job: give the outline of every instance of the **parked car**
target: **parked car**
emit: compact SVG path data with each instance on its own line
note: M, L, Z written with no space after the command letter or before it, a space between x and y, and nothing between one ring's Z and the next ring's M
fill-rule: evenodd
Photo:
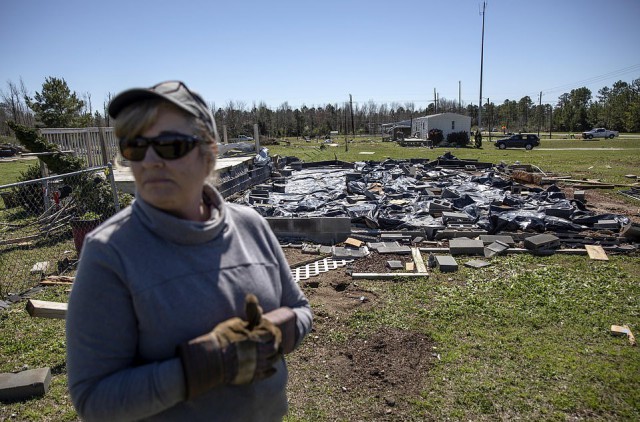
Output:
M524 147L525 149L530 150L535 146L540 146L540 140L538 136L534 134L514 134L508 137L499 139L495 141L495 146L501 149L512 148L520 148Z
M612 139L620 134L616 131L608 130L604 128L594 128L594 129L582 133L583 139L604 138Z
M239 140L237 141L252 141L253 139L254 138L246 135L239 135L237 139Z

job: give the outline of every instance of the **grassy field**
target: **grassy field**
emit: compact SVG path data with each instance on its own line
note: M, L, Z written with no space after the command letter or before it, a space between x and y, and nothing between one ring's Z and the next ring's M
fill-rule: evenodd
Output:
M560 255L545 257L518 255L492 259L492 266L477 271L462 266L458 272L443 274L435 271L425 280L390 282L357 281L360 287L377 293L381 307L352 314L341 329L323 341L339 344L354 336L365 337L381 327L392 327L419 332L433 340L440 358L424 376L421 397L412 401L412 420L640 420L640 347L630 347L626 338L610 336L609 328L612 324L628 324L640 341L640 254L611 255L608 262L591 261L587 257ZM51 367L53 376L50 392L44 397L11 404L0 403L0 420L68 421L78 419L71 405L66 384L64 321L29 318L22 301L0 312L0 372L16 372L26 368ZM609 183L631 183L624 175L640 172L640 137L609 141L543 140L541 147L533 150L498 150L486 141L482 149L449 149L459 158L511 164L517 161L538 165L542 170L582 178L597 178ZM358 138L345 153L344 138L337 147L292 140L290 146L280 145L268 146L271 155L296 156L305 161L333 160L360 161L393 158L438 158L446 149L406 148L374 139ZM313 398L314 406L292 407L287 421L333 420L333 409L355 406L339 387L319 375L318 388L303 392ZM0 162L0 185L12 182L28 163L19 162ZM66 302L68 293L64 287L45 288L33 296L37 299ZM372 420L365 402L347 419ZM303 368L314 363L298 361L297 352L290 357L294 367ZM291 371L291 377L301 376L301 372ZM566 148L589 148L570 151Z

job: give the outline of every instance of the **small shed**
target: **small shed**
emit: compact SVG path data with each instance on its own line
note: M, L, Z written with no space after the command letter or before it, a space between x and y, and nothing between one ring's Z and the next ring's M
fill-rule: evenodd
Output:
M427 140L428 132L432 129L438 129L442 131L445 139L449 133L466 131L471 138L471 117L455 113L441 113L422 117L414 118L412 124L412 134L415 137Z

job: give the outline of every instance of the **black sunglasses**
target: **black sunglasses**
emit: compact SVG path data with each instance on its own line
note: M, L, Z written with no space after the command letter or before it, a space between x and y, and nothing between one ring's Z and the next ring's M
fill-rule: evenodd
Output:
M177 133L164 133L152 138L148 138L140 136L132 139L123 138L119 140L119 145L122 156L126 159L132 161L142 161L146 154L147 149L150 145L160 158L167 160L175 160L183 157L193 150L198 144L203 142L199 137L195 136Z

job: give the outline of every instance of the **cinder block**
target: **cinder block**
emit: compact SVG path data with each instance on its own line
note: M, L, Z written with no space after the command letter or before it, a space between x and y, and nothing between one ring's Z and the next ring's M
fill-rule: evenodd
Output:
M465 262L465 266L472 268L482 268L491 265L489 262L482 260L472 260Z
M488 258L504 253L509 247L507 244L500 241L497 241L485 247L484 252L484 256Z
M594 226L595 229L610 230L616 230L620 228L619 223L615 220L599 220Z
M377 249L379 254L411 254L411 249L409 246L399 245L398 246L388 247L380 247Z
M458 265L455 259L452 256L446 255L444 256L435 256L436 264L438 268L439 268L441 272L454 272L458 270Z
M35 396L42 396L46 394L49 388L51 377L51 373L50 368L46 367L23 371L18 373L0 373L0 401L20 401Z
M341 247L333 247L333 258L337 260L344 259L350 259L361 258L368 255L368 248L364 247L357 249Z
M470 238L475 238L482 235L486 235L488 233L486 230L478 229L467 229L463 230L449 229L444 229L437 232L434 237L436 240L445 239L449 239L465 237Z
M544 210L545 214L549 216L557 217L565 219L569 219L576 209L572 208L548 207Z
M403 269L404 267L401 261L397 260L391 260L387 261L387 267L393 270Z
M442 214L442 219L445 224L450 223L464 223L473 222L473 218L468 215L469 214L457 212L443 211Z
M640 241L640 224L634 223L632 222L627 225L621 230L621 234L626 238L630 240Z
M585 191L581 190L576 190L578 191L574 191L574 199L578 200L584 203L586 203L586 195Z
M524 240L524 245L526 249L532 250L551 249L558 248L560 245L560 239L554 235L548 234L540 234L529 237Z
M516 244L512 236L506 235L480 235L479 237L483 242L486 246L497 241L499 241L508 245L508 246L512 246Z
M476 240L465 238L454 238L449 241L449 250L452 255L479 255L484 256L484 243L480 240Z

